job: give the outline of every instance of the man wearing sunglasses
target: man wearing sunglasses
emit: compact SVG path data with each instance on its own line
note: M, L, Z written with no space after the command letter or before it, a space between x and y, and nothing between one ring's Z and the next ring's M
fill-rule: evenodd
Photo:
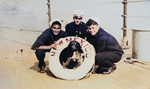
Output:
M82 23L83 15L83 11L77 10L75 10L74 13L73 19L74 21L70 23L67 24L65 28L66 30L67 35L70 36L75 36L80 37L84 39L85 39L85 34L87 29L88 29L85 23L83 21Z
M57 20L52 21L50 23L51 27L47 29L40 35L32 46L31 49L36 50L35 52L36 56L39 61L38 67L40 68L40 71L38 72L43 73L45 72L45 67L46 65L44 61L46 51L47 52L51 52L49 51L53 48L57 48L57 44L55 42L61 38L64 37L68 36L67 35L64 31L61 30L61 21Z

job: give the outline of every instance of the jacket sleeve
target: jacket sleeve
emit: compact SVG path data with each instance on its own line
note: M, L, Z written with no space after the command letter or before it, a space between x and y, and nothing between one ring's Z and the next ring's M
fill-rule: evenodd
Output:
M44 45L44 41L46 40L46 34L42 33L44 34L42 34L38 37L34 43L31 48L33 50L37 50L35 49L41 46Z
M65 31L68 36L70 34L69 30L69 26L68 23L65 27Z
M109 37L105 36L102 36L98 38L96 42L96 51L99 52L105 51L107 49L107 45L108 45L110 41Z
M96 52L101 52L105 49L106 45L106 40L99 40L97 43L96 48Z

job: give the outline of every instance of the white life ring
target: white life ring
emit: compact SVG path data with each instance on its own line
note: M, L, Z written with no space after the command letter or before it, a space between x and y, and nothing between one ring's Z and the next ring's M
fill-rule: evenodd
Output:
M95 50L94 48L90 43L83 39L78 37L76 37L70 36L72 37L67 37L60 40L59 41L58 49L57 50L53 49L50 51L49 62L49 68L54 75L59 78L63 79L72 80L76 80L81 79L87 75L93 66L95 62ZM73 41L74 40L78 42L79 42L82 47L83 52L87 55L86 56L83 63L76 69L68 69L63 67L60 62L59 59L60 54L62 50L66 48L71 41Z

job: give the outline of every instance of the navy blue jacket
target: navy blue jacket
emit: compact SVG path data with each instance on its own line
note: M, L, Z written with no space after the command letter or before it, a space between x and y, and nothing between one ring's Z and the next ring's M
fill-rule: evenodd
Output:
M124 54L124 53L121 47L115 38L110 34L105 31L101 28L100 28L98 32L97 31L96 35L93 36L89 33L87 33L87 41L93 45L96 51L96 53L101 52L113 52L120 55Z
M70 22L72 23L67 24L65 28L66 30L67 35L70 36L75 36L83 38L85 38L85 34L87 30L88 29L86 24L82 22L78 25L75 24L75 22Z
M61 30L59 34L57 36L55 35L54 34L51 29L52 28L49 28L47 29L37 38L35 42L32 46L31 49L35 50L37 48L41 46L48 46L52 44L59 39L67 36L67 34L63 31Z

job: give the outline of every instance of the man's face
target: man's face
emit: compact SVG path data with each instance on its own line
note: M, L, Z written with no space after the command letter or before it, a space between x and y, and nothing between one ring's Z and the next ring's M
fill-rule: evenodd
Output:
M80 16L74 16L73 19L76 25L79 25L81 23L82 19L82 17Z
M92 35L96 35L96 34L98 31L100 27L97 25L90 25L92 26L88 26L88 30L91 34Z
M56 24L57 25L53 25L52 28L52 30L54 34L54 35L58 35L61 30L61 27L60 26Z

